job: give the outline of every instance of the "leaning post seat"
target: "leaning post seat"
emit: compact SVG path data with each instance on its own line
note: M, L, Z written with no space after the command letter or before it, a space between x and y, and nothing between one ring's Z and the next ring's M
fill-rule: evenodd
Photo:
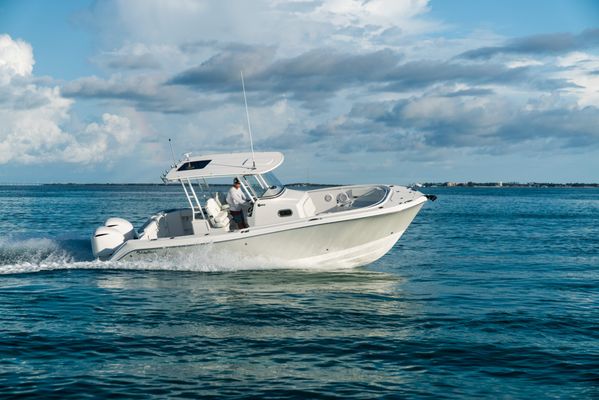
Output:
M219 192L215 192L214 197L214 199L217 204L221 210L225 211L229 209L229 205L225 202L221 201L221 196Z
M225 227L229 225L229 221L228 212L221 210L214 198L209 198L206 202L205 209L209 220L211 225L216 228Z

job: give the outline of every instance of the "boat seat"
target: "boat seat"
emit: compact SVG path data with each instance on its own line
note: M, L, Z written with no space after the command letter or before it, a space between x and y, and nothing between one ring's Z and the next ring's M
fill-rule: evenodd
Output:
M221 201L221 197L219 192L215 192L214 195L214 199L221 210L227 210L229 209L229 205Z
M209 198L206 203L206 211L209 221L212 226L217 228L224 227L228 227L230 222L228 212L221 209L218 204L214 198Z
M337 206L340 207L351 207L354 201L353 196L352 190L351 189L344 192L340 192L337 196Z

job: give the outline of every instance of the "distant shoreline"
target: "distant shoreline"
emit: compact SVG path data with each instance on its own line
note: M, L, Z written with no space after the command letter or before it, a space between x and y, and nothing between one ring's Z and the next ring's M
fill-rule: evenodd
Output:
M416 188L465 188L463 187L472 188L599 188L599 183L571 183L531 182L527 183L511 182L426 182L422 183L410 184L405 186ZM178 186L178 184L172 183L167 184L154 182L148 183L0 183L0 187L15 186L112 186ZM350 184L333 184L301 183L291 183L285 185L291 187L324 187L344 186ZM215 183L210 186L226 186L229 185L225 183L219 184Z
M562 183L540 182L529 182L527 183L511 182L441 182L431 183L433 182L426 182L428 183L416 184L413 186L422 187L468 187L491 188L599 188L599 183Z
M180 186L180 183L164 183L160 182L138 183L78 183L69 182L65 183L0 183L0 187L5 186ZM302 187L306 186L315 187L327 187L342 186L346 184L329 184L307 183L291 183L284 186ZM229 186L231 183L211 183L210 186Z

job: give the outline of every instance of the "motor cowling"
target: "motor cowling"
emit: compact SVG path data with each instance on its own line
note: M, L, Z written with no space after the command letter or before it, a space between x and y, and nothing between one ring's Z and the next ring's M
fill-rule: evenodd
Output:
M132 224L128 221L122 218L112 217L106 220L104 226L115 229L119 232L124 236L125 240L129 240L136 237L136 232Z
M120 231L113 227L102 226L96 229L92 238L92 251L95 258L105 259L114 253L115 249L123 243L126 239L124 235Z

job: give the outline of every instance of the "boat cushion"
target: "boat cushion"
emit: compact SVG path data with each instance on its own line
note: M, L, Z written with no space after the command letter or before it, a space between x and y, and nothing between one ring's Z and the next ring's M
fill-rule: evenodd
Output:
M207 215L211 224L215 227L224 227L229 225L229 220L228 213L220 208L217 203L215 199L209 198L206 203L206 207L205 207Z
M227 203L222 201L221 199L221 195L219 192L215 192L214 197L215 202L216 202L220 209L224 211L228 210L229 206Z
M215 192L214 195L214 197L215 201L220 208L222 208L222 203L220 199L220 195L219 192Z
M311 197L307 196L303 204L304 213L306 217L310 217L316 214L316 208L313 201Z

